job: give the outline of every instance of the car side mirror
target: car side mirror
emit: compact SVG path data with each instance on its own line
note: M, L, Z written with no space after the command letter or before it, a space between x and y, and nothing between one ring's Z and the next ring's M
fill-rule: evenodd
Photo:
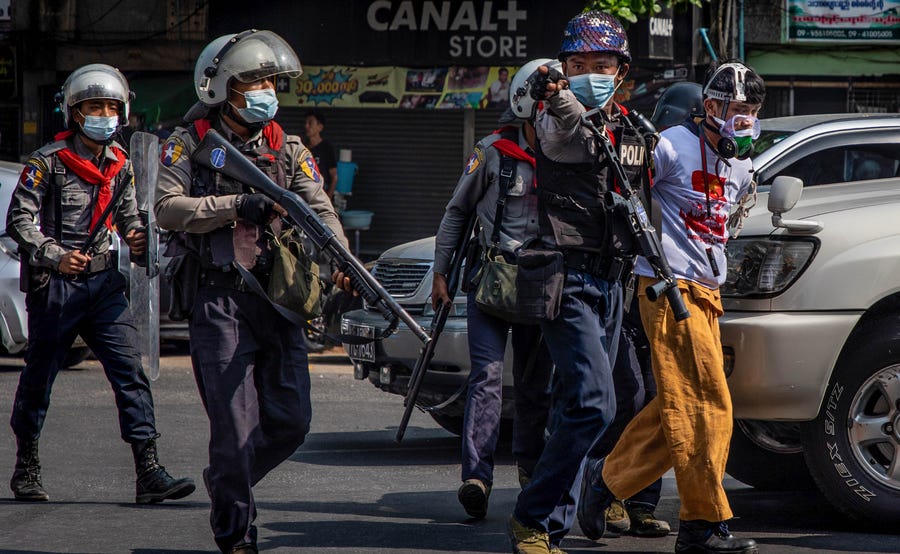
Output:
M794 220L782 220L782 214L791 211L801 196L804 182L799 178L788 176L778 176L774 180L769 193L767 208L772 214L772 225L777 228L784 228L791 232L801 234L815 234L823 229L822 223L816 221Z

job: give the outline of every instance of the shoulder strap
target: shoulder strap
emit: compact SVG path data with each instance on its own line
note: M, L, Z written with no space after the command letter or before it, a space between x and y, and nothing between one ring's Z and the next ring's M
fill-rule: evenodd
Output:
M497 246L499 243L502 224L502 219L508 194L516 175L516 170L517 160L511 157L504 155L500 155L500 165L498 189L498 197L491 238L491 246Z
M274 309L287 320L296 325L301 326L305 325L305 320L298 314L287 308L273 302L254 275L239 263L235 261L231 263L238 271L245 282L256 294L265 298Z
M66 181L66 169L64 165L60 163L55 154L50 155L51 172L52 174L51 188L54 205L54 213L55 229L54 238L58 244L62 244L62 222L63 218L62 211L62 190Z

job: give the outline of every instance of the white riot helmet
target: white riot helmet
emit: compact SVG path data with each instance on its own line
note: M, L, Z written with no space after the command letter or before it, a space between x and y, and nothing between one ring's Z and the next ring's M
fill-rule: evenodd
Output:
M537 101L530 96L530 83L527 82L529 77L542 65L546 65L561 72L561 62L548 58L539 58L530 61L519 68L512 80L509 89L510 114L515 118L525 120L531 120L536 116Z
M70 110L74 106L86 100L97 99L109 99L121 102L122 106L119 112L119 126L127 126L130 109L130 103L134 96L130 89L127 81L119 70L106 64L90 64L77 69L71 73L64 83L60 92L56 94L55 99L63 115L66 128L68 128L71 118Z
M302 72L300 62L294 50L278 35L270 31L259 31L253 29L237 34L221 36L207 45L201 53L195 66L194 77L195 90L201 103L209 107L221 105L227 100L229 80L233 78L245 83L280 74L286 74L290 77L298 77Z

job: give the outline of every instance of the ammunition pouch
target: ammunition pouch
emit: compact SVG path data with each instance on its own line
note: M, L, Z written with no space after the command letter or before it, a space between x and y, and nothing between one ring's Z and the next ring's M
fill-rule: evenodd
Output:
M518 253L516 282L517 296L516 300L518 313L523 318L527 318L533 321L545 320L550 321L554 320L559 314L562 293L565 282L565 268L563 255L562 251L536 248L522 248Z
M186 253L172 257L165 269L164 278L168 281L170 294L168 316L173 321L181 321L189 319L191 315L199 286L201 264L198 256L192 253Z
M29 262L30 255L22 249L19 249L20 268L19 283L20 291L27 294L39 291L49 283L51 272L50 268L33 266Z

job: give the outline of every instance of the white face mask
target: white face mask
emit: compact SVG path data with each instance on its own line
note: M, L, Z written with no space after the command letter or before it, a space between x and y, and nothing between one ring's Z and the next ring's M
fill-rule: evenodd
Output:
M82 126L83 131L86 136L91 139L98 142L104 142L110 139L115 132L118 126L119 120L119 116L86 116L79 111L78 113L84 117L84 122Z

